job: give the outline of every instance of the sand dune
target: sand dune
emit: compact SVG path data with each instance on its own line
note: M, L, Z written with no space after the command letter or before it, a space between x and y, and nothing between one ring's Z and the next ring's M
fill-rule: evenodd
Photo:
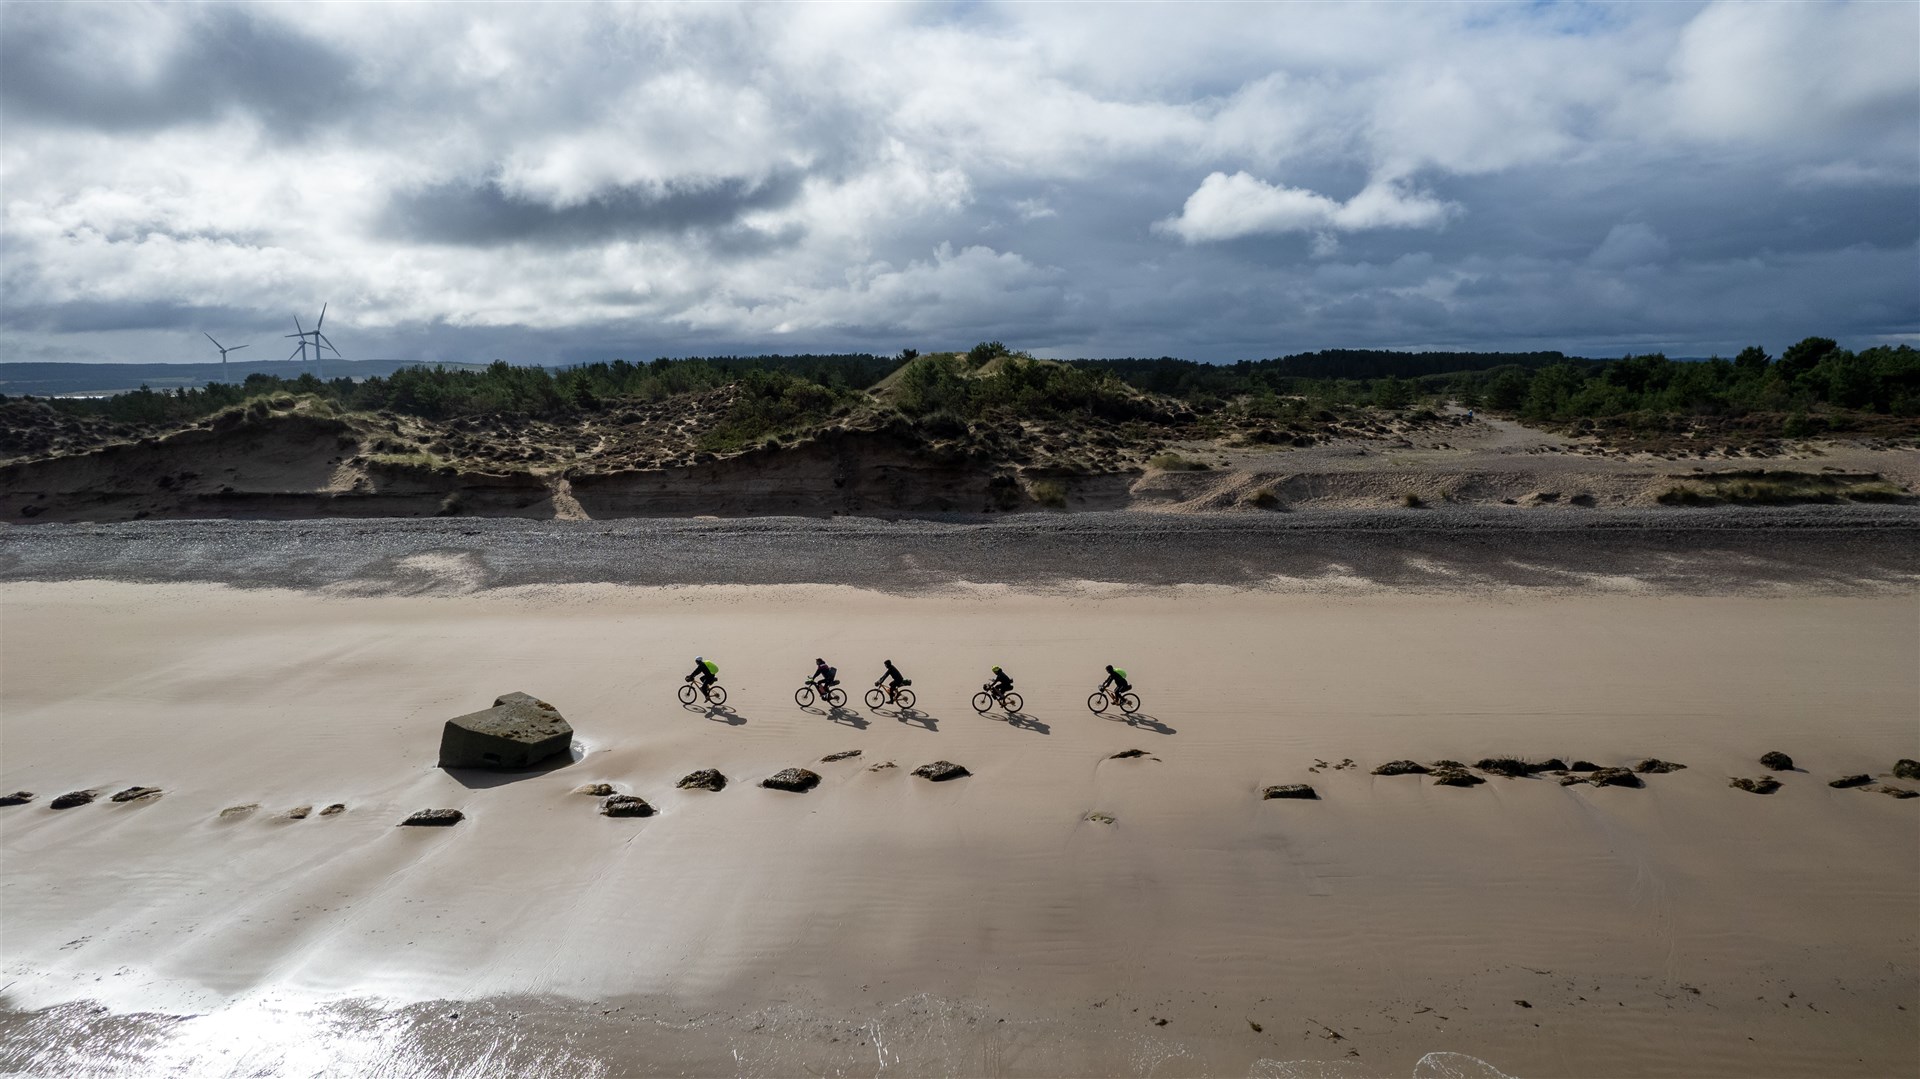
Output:
M1827 787L1829 777L1885 770L1920 744L1914 597L1327 596L1187 588L1136 591L976 589L905 598L831 587L513 588L458 596L346 597L213 586L14 582L4 586L1 789L32 789L36 803L0 809L0 964L7 984L0 1061L13 1068L308 1072L310 1062L377 1059L394 1074L479 1071L1323 1075L1890 1074L1909 1069L1919 987L1920 801ZM577 727L581 759L543 774L455 777L433 767L440 722L515 688L552 700ZM1382 761L1511 755L1623 764L1651 755L1690 765L1631 789L1496 778L1469 790L1368 773ZM888 656L914 677L923 715L802 712L790 697L817 653L831 657L857 692ZM1138 723L1091 716L1083 700L1107 660L1132 669L1146 703ZM731 712L682 709L671 697L695 650L721 661ZM965 702L994 661L1015 673L1030 718L977 717ZM655 817L609 820L575 787L600 780L650 801ZM1727 787L1773 748L1796 758L1777 795ZM160 786L159 798L49 810L54 793ZM814 768L824 781L805 795L759 789L757 780L788 765ZM449 829L395 828L408 813L459 807L468 819ZM1262 801L1263 785L1311 782L1318 801ZM940 758L974 774L934 785L908 771ZM733 779L720 793L673 786L701 766ZM346 812L288 820L288 810L339 802Z

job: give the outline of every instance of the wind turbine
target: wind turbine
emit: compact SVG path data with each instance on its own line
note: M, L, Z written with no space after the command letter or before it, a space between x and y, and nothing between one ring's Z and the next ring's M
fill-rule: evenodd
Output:
M222 367L221 382L227 382L227 354L232 351L236 351L251 346L245 345L228 347L221 346L219 342L211 337L210 333L203 332L220 352Z
M314 330L306 331L301 325L296 314L294 317L298 333L286 337L300 339L296 350L287 357L291 360L296 354L304 363L309 343L308 338L312 338L316 376L325 377L321 372L322 349L331 350L339 357L339 352L320 330L328 305L324 304Z

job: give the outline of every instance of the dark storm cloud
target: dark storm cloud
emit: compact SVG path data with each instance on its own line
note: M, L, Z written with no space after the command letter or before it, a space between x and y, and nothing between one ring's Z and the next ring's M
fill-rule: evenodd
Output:
M166 300L79 300L60 303L34 304L0 303L0 327L49 333L171 329L194 330L209 326L218 327L251 326L264 329L263 313L253 309L223 305L198 305Z
M149 64L128 64L121 46L141 43L107 40L115 31L135 32L135 26L86 25L106 12L88 6L11 4L0 9L0 103L10 120L118 131L134 131L216 119L233 109L254 113L275 134L294 134L325 118L340 116L357 105L362 93L352 78L353 59L265 15L233 6L198 10Z
M507 190L496 177L476 182L452 181L394 195L382 216L382 228L406 239L478 247L523 243L554 245L593 244L645 234L719 230L739 250L768 250L784 241L777 235L761 236L736 224L744 214L787 206L799 191L803 177L789 170L760 180L740 177L680 181L661 185L637 184L607 188L579 202L561 206Z

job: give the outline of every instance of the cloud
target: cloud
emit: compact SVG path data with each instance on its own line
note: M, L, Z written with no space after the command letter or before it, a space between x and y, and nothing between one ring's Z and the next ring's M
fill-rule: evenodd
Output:
M1179 214L1156 224L1156 228L1191 244L1229 240L1253 235L1397 228L1437 228L1459 208L1423 194L1407 192L1398 183L1375 181L1343 203L1306 189L1272 185L1244 172L1214 172L1189 196Z
M130 5L88 5L83 16L48 5L9 4L4 11L4 33L0 33L0 101L11 122L76 124L100 130L130 131L214 120L229 111L242 110L258 116L268 129L295 135L318 121L346 116L362 98L352 57L275 20L266 10L229 7L161 10Z
M1613 226L1603 240L1587 257L1587 263L1596 267L1618 269L1652 264L1664 261L1669 254L1669 245L1666 239L1649 226L1642 223L1624 223Z
M962 346L993 337L1051 354L1178 354L1222 360L1326 346L1467 345L1706 352L1745 338L1776 346L1813 332L1855 343L1920 331L1920 8L1910 4L1408 5L1124 5L1091 22L1071 6L1000 3L953 5L67 5L0 3L0 357L200 358L197 330L246 332L333 301L328 330L347 354L571 360L693 352Z
M517 243L566 244L596 243L648 233L720 229L736 225L749 213L784 207L795 199L802 177L789 173L760 179L738 177L688 178L661 185L634 184L603 188L578 201L561 206L506 188L496 176L475 182L448 181L394 195L383 216L383 226L405 237L429 242L477 246Z

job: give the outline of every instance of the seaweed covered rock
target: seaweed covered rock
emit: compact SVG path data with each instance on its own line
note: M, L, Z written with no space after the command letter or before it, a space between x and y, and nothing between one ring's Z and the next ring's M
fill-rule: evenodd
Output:
M857 758L862 755L862 750L858 749L853 749L829 754L821 758L821 762L836 762L849 759Z
M1920 791L1885 784L1864 788L1869 791L1886 794L1898 799L1906 799L1920 796Z
M655 809L640 796L615 794L605 798L599 810L601 814L611 817L644 817L651 816Z
M426 809L413 814L401 822L400 827L445 827L454 825L464 820L464 813L456 809Z
M1920 780L1920 762L1913 759L1902 758L1896 762L1891 773L1897 778L1911 780Z
M527 769L570 750L574 730L551 704L520 691L496 697L493 707L453 718L444 725L438 764L443 768L506 770Z
M1663 774L1685 769L1687 765L1655 758L1648 758L1643 760L1635 767L1635 771L1644 774Z
M912 770L913 775L936 782L946 781L971 775L970 771L964 767L945 760L940 760L917 767Z
M1587 776L1586 782L1595 786L1616 786L1632 788L1644 787L1643 781L1632 770L1618 767L1599 768Z
M818 774L803 768L786 768L762 780L760 786L767 788L799 793L810 790L819 784L820 778Z
M706 768L697 770L681 778L676 785L678 789L702 789L714 792L722 791L727 783L727 778L717 769Z
M611 784L603 782L598 782L581 785L575 788L571 793L597 797L605 797L613 795L615 791Z
M1412 760L1395 760L1378 766L1372 770L1372 774L1383 776L1393 776L1411 774L1429 774L1429 769L1424 765Z
M0 797L0 806L10 806L30 803L36 796L33 792L23 791L17 791Z
M1314 800L1318 798L1317 791L1309 784L1283 784L1265 787L1262 793L1262 799L1303 799Z
M1469 772L1462 766L1442 766L1449 762L1436 762L1436 766L1431 773L1435 784L1456 787L1469 787L1485 783L1484 779Z
M1598 770L1600 766L1592 762L1582 759L1578 759L1567 765L1567 771L1589 773Z
M151 799L159 796L163 793L161 789L153 787L133 786L111 795L111 801L121 803Z
M1784 771L1791 770L1795 767L1792 758L1785 754L1777 751L1771 751L1759 757L1759 763L1765 768L1775 771Z
M1780 782L1772 777L1763 777L1753 778L1735 777L1730 780L1729 786L1761 795L1775 793L1781 786Z
M71 808L90 803L97 797L97 791L88 789L69 792L56 797L49 803L50 809L61 810Z
M1839 778L1829 782L1829 786L1835 788L1851 788L1865 786L1872 782L1872 776L1863 773Z

